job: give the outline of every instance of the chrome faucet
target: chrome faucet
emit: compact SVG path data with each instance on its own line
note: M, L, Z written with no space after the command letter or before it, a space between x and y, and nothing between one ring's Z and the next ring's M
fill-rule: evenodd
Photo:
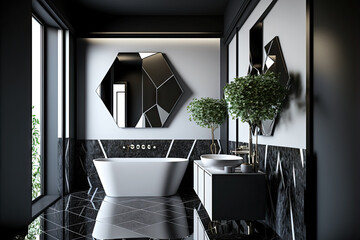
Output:
M129 151L131 148L133 150L135 148L134 144L130 144L132 145L123 145L122 149L123 148L125 150Z
M137 150L141 149L144 150L148 149L149 150L154 149L155 151L156 147L155 145L151 146L150 144L146 145L144 144L140 145L138 143L136 146L133 144L129 144L131 145L123 145L122 149L123 148L125 150L129 151L130 149L133 150L136 148Z

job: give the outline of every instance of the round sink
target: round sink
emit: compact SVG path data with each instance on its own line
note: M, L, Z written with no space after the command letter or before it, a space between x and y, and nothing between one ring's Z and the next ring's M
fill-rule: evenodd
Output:
M206 167L210 167L223 170L224 168L224 166L229 166L236 167L243 163L243 158L238 156L233 155L219 154L206 154L200 156L202 162Z

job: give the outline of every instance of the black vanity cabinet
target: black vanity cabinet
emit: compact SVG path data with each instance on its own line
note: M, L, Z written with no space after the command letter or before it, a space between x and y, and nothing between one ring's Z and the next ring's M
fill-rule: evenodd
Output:
M194 161L194 189L206 210L211 220L261 220L265 218L265 202L266 194L265 173L261 172L255 173L241 173L238 168L234 173L225 173L224 171L205 167L199 159L198 161Z

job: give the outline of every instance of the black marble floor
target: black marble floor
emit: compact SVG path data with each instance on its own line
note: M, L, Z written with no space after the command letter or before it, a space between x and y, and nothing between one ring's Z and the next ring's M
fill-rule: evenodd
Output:
M53 240L72 239L86 239L90 240L97 239L170 239L198 240L229 239L269 239L276 240L280 239L271 229L258 222L253 222L253 233L248 236L248 229L245 221L223 221L211 222L205 210L194 192L179 193L169 197L128 197L114 198L105 196L104 191L99 191L92 195L85 192L73 193L59 200L51 206L32 223L28 239L49 239Z

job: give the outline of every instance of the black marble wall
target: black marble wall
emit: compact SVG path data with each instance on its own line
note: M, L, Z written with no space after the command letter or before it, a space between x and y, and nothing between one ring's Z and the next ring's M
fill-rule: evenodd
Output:
M72 160L75 159L76 149L76 140L72 138L66 138L65 141L65 154L64 163L65 167L64 174L64 193L65 195L70 193L74 191L70 188L73 186L73 178L71 177L74 173L75 168Z
M63 186L64 182L64 176L63 172L64 166L63 147L64 146L62 138L58 138L57 157L57 190L59 195L62 196L64 195L64 190Z
M266 217L264 222L277 232L283 239L306 240L306 230L304 218L304 197L306 186L306 168L305 149L291 148L266 145L259 145L259 169L267 174L267 196ZM229 150L235 150L235 142L229 141Z
M59 195L63 196L68 194L72 192L71 186L73 186L73 184L69 181L72 181L71 174L72 176L72 171L74 171L74 167L71 159L75 159L75 152L76 154L75 145L75 139L69 138L59 138L58 141L58 154L57 158L58 174L57 184L58 190Z
M189 163L183 179L181 184L179 188L182 189L193 189L193 160L199 160L201 155L211 153L210 146L212 140L175 140L169 153L169 157L178 157L189 158ZM220 152L220 146L218 141L216 141L216 147Z
M65 164L68 164L70 170L66 170L66 177L68 173L68 181L64 184L68 184L71 191L87 190L92 187L93 189L98 188L103 189L92 159L108 157L151 157L170 157L189 158L189 163L180 187L180 189L192 189L193 185L193 161L200 159L200 155L210 153L210 148L211 140L174 140L170 139L168 140L70 140L69 145L70 151L66 152L66 156L71 162L65 161ZM152 149L127 149L130 144L139 145L150 145ZM218 141L216 141L218 151L221 151ZM157 147L154 150L153 146ZM123 146L126 146L124 150Z

